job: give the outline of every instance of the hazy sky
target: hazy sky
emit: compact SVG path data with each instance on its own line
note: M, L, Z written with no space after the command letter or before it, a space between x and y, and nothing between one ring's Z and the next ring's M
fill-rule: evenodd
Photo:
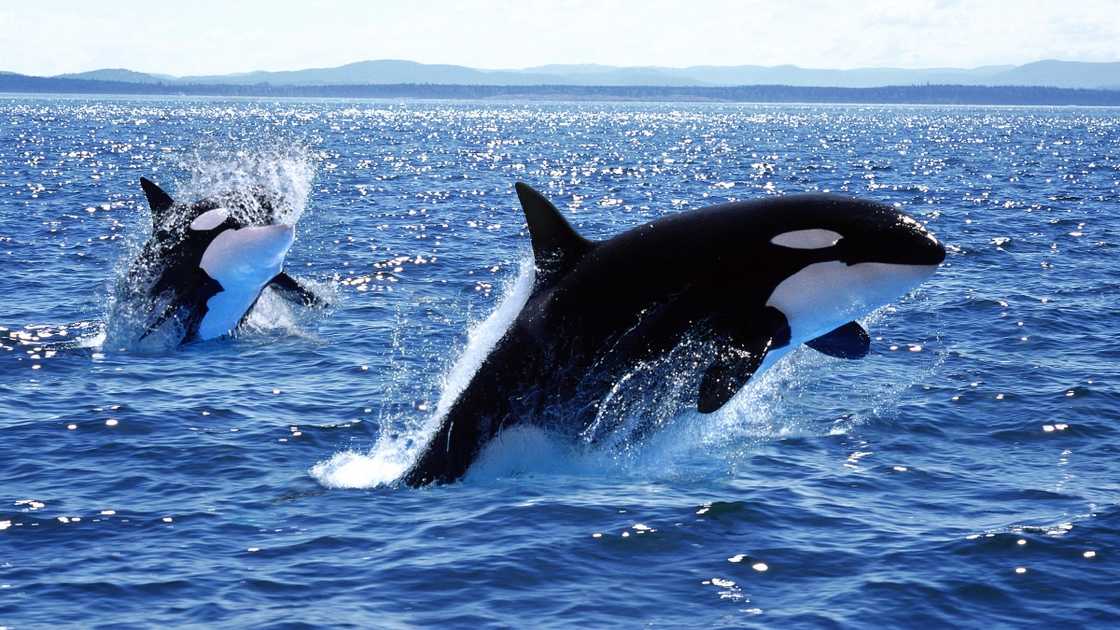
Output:
M0 69L32 74L50 74L114 67L182 75L332 66L359 60L390 58L491 68L517 68L550 63L685 66L689 65L784 64L831 68L866 66L927 67L1022 63L1047 58L1090 61L1120 61L1120 0L684 0L493 0L334 1L234 0L158 1L20 0L0 2Z

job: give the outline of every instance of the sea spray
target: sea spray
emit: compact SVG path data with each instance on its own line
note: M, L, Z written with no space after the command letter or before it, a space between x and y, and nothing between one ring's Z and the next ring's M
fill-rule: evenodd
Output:
M393 482L401 476L426 444L461 392L466 388L486 357L505 333L529 298L535 277L535 271L531 259L521 261L519 274L507 286L497 308L486 318L471 328L464 349L442 379L441 395L433 413L424 420L406 427L400 435L382 432L372 447L365 453L348 450L337 453L327 460L314 464L309 473L324 486L334 488L368 488Z

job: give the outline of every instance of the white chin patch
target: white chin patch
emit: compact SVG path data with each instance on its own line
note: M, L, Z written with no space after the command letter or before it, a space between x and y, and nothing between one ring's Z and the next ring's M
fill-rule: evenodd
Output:
M833 246L842 238L841 234L825 229L808 229L785 232L772 238L771 243L780 246L797 249L819 249Z
M221 285L223 290L210 297L207 303L208 311L199 325L198 334L202 340L211 339L228 333L235 328L257 299L264 286L281 271L285 256L294 239L294 227L286 225L271 225L226 230L217 235L203 254L200 266L207 274Z
M811 340L851 320L859 318L905 294L931 275L937 269L937 265L912 265L881 263L861 263L849 266L837 260L808 265L779 284L768 299L767 305L775 307L785 315L791 330L792 345Z
M189 227L191 230L200 231L212 230L222 224L229 217L229 210L225 208L216 208L203 213L193 220Z

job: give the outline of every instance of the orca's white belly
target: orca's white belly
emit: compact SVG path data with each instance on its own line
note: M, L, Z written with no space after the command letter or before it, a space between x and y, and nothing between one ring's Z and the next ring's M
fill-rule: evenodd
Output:
M264 287L263 283L257 286L240 286L235 290L224 290L211 297L207 302L207 312L199 325L197 335L202 340L213 339L229 333L237 326L256 300Z
M224 231L218 235L203 254L199 267L222 286L222 290L209 298L207 302L208 310L199 325L197 335L202 341L219 337L232 331L252 306L267 283L281 271L284 258L294 239L294 229L287 225L272 225Z

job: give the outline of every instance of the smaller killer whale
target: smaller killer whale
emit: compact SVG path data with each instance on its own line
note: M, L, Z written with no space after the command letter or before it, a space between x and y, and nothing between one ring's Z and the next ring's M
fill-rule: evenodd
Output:
M524 307L441 419L438 428L401 480L412 487L461 479L483 448L504 429L529 421L562 434L577 435L592 423L611 390L640 363L659 360L688 343L685 359L672 365L671 381L691 383L697 411L708 414L721 408L752 378L800 343L837 358L858 359L869 353L870 337L856 319L903 295L932 274L945 257L945 248L916 220L886 204L829 194L802 194L717 205L667 216L597 243L580 236L551 203L531 187L518 182L516 190L526 218L535 262L535 283Z
M220 337L234 331L256 303L265 287L271 287L287 299L306 305L318 305L322 301L307 287L283 271L283 263L296 235L294 225L279 221L268 198L258 191L249 191L255 203L232 196L186 204L176 202L156 184L142 177L140 183L151 209L152 233L139 254L130 264L126 281L130 294L125 299L134 304L138 298L146 315L142 339L161 328L170 320L176 322L181 333L180 344Z

